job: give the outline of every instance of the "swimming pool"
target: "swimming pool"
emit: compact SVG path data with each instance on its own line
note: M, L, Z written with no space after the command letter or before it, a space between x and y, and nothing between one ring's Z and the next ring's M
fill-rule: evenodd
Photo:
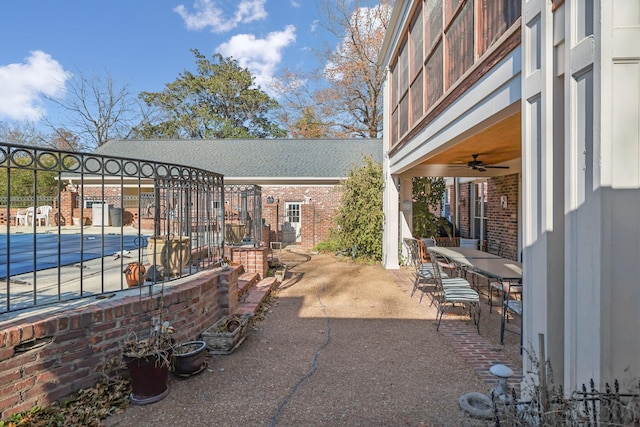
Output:
M0 235L0 279L15 275L67 265L75 264L80 262L112 255L122 250L134 250L147 245L147 237L135 235L105 234L87 234L17 233Z

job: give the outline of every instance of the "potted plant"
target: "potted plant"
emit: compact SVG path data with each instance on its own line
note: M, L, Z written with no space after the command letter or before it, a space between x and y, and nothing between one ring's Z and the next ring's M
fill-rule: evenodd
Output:
M174 374L178 376L187 377L195 375L201 372L206 368L207 364L205 360L206 352L206 341L188 341L175 346L174 351L173 366Z
M174 341L172 337L174 330L167 321L155 326L149 337L145 339L139 339L135 336L124 344L123 358L130 375L132 390L130 398L132 404L142 405L156 402L164 398L170 392L167 385L169 369L171 369L174 350Z
M249 331L249 322L251 318L250 314L240 315L235 314L228 316L224 316L202 333L202 338L206 343L207 348L211 354L220 355L231 354L245 339Z

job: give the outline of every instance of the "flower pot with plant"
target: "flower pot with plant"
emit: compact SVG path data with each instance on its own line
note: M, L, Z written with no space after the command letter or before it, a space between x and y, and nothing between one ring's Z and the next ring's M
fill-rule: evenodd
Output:
M205 341L189 341L177 345L174 349L173 368L175 375L185 377L193 376L203 371L207 365L205 358L207 354Z
M129 372L132 389L130 397L132 404L142 405L156 402L162 399L168 394L169 390L167 385L169 372L172 367L172 361L174 350L174 343L171 337L174 331L167 321L154 329L149 338L140 340L135 337L124 344L123 358Z
M207 348L211 354L218 355L222 355L231 354L245 339L249 331L251 315L240 315L222 316L217 322L202 333L202 339L207 343Z

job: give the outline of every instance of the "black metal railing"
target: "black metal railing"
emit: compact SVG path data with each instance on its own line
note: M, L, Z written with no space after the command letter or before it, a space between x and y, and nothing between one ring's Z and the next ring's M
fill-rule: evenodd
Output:
M131 262L139 263L145 272L139 283L150 288L156 283L170 281L217 265L224 255L225 214L218 208L225 205L225 188L222 175L209 171L183 166L119 157L114 157L0 143L0 314L60 302L107 295L127 288L127 279L123 273Z
M225 204L224 208L225 224L225 241L229 244L255 244L262 240L262 231L263 227L262 218L262 191L260 186L254 185L225 185L224 189L225 193Z

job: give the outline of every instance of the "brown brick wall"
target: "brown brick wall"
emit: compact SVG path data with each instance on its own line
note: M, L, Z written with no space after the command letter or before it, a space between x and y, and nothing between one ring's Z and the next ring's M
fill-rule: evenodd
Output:
M267 260L270 249L267 245L264 247L254 248L232 247L229 248L230 254L230 259L233 261L243 265L245 273L255 273L259 274L261 279L267 277L268 267L268 260Z
M505 245L511 248L517 248L518 240L518 211L520 174L512 174L507 176L488 178L487 183L487 241ZM459 197L460 203L459 208L460 236L469 238L471 234L471 189L472 183L462 183L459 187ZM507 204L506 209L501 206L501 196L506 196Z
M459 186L459 202L460 200L459 209L459 225L460 237L469 238L471 231L470 215L472 202L471 199L471 183L461 183Z
M488 202L487 225L487 242L495 241L498 244L503 244L510 248L517 248L518 242L518 230L519 178L519 174L506 175L508 176L496 177L488 180ZM505 209L501 205L501 197L506 196L507 205Z
M263 186L262 194L263 214L266 223L271 225L271 241L282 241L281 236L276 236L276 224L278 224L278 233L282 230L284 220L284 210L285 202L301 202L301 238L300 247L311 248L329 237L329 231L335 224L336 211L341 201L341 192L338 187L322 186L291 187L287 186ZM267 203L267 199L270 195L276 201L272 204ZM280 217L276 219L276 213Z
M28 410L37 405L43 406L62 398L82 388L90 387L101 377L100 370L109 359L121 357L122 343L128 339L130 332L143 333L149 330L153 317L160 313L160 296L140 300L138 296L129 296L114 300L104 300L87 307L70 309L59 313L34 314L2 325L0 338L0 419L5 419L16 413ZM243 267L236 267L224 272L218 270L204 273L186 283L165 288L163 318L171 323L176 329L176 340L181 341L194 339L220 317L237 308L237 281Z

